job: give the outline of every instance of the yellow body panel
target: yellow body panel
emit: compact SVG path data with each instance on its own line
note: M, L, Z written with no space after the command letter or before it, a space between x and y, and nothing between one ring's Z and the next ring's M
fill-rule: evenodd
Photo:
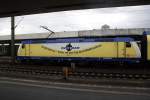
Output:
M146 59L150 60L150 35L148 35L147 38L147 56L148 58Z
M131 46L130 48L126 48L125 46L125 42L100 42L95 45L82 50L77 50L65 51L57 50L43 46L43 44L25 44L24 48L20 47L18 52L18 56L32 56L49 57L91 57L108 58L127 58L125 57L132 58L136 58L136 56L135 49Z
M120 59L121 58L125 57L125 42L116 42L118 46L115 48L118 48L118 52L117 50L118 53L117 55Z

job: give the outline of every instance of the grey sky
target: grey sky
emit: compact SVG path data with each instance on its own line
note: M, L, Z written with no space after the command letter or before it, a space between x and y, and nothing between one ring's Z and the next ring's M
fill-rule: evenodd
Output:
M100 29L102 25L106 24L110 25L111 28L150 28L150 5L147 6L139 6L125 7L105 8L94 9L80 10L69 11L57 12L41 14L29 15L24 16L20 16L16 17L16 23L18 23L23 17L23 19L16 29L16 34L24 34L35 33L48 32L40 27L40 25L48 26L51 30L56 31L72 31L83 30ZM10 18L1 18L0 21L0 35L5 35L10 34Z

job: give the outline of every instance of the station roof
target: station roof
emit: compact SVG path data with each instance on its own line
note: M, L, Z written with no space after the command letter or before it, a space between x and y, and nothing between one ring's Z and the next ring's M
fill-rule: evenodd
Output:
M83 9L95 8L112 7L127 6L144 5L148 5L150 4L150 0L2 0L0 4L0 17L6 17L22 15L30 14L41 13L52 12L68 10Z
M101 29L87 30L76 31L72 31L56 32L56 33L51 35L49 38L54 38L67 37L77 37L92 36L108 36L123 35L142 35L144 31L150 31L150 28L132 28L130 29L103 29L105 30ZM15 35L15 39L17 40L32 39L39 39L48 38L48 35L49 37L50 33L31 33L29 34L21 34ZM9 41L11 40L11 36L9 35L3 35L5 36L0 36L0 41Z

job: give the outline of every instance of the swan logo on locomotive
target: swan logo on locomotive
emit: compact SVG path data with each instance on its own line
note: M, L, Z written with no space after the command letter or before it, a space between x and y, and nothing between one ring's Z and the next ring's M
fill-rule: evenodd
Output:
M74 49L80 49L80 47L76 47L71 45L71 43L67 44L65 47L61 47L61 49L66 49L64 50L70 51Z

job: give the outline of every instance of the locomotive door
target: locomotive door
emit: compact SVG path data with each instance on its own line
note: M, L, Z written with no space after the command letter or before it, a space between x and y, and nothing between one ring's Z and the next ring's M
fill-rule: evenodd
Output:
M120 58L125 58L126 56L126 43L124 42L117 42L117 57Z
M30 56L30 44L26 44L25 47L25 56Z

